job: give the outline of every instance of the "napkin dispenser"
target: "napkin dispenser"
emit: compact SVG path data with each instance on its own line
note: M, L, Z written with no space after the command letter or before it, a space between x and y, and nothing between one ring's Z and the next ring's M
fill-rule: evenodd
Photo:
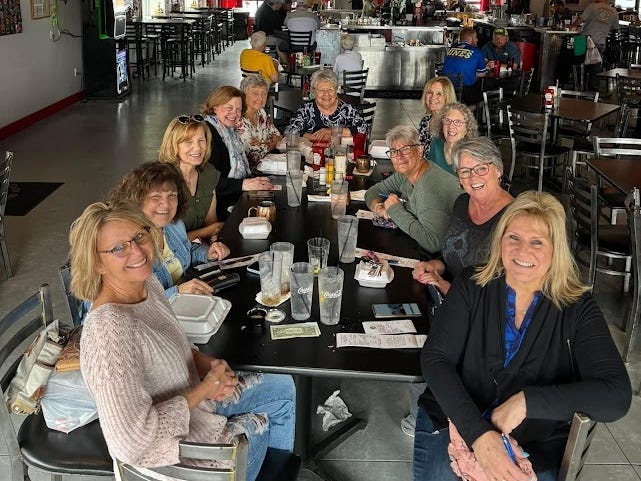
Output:
M246 239L267 239L272 229L271 223L265 217L248 217L243 219L239 226L239 233Z

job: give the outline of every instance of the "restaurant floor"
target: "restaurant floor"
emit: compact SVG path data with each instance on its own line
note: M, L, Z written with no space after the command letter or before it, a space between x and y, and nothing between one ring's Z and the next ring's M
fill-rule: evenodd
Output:
M26 215L6 218L9 251L12 258L14 278L0 281L0 317L43 284L52 285L55 316L64 318L68 316L57 270L65 261L68 248L67 238L68 226L81 212L86 205L101 198L125 172L142 162L155 159L162 135L170 119L176 115L196 112L211 90L222 84L237 84L239 80L238 55L248 42L238 42L207 67L198 67L194 78L186 80L153 78L144 82L134 80L132 94L122 102L90 101L76 104L0 142L0 152L12 149L15 153L12 181L60 182L65 183ZM326 470L344 480L360 481L411 480L412 439L401 431L399 422L407 413L407 387L397 383L321 380L315 384L315 402L321 402L337 388L352 412L368 419L368 427L328 453L321 464ZM628 416L617 422L600 426L590 452L582 481L641 481L641 397L636 395ZM419 100L378 99L373 137L380 139L390 127L404 123L418 125L422 112ZM619 283L598 277L596 292L616 339L621 340L620 326L626 299L621 297ZM8 461L6 447L0 445L0 481L9 477ZM633 386L638 387L641 379L641 365L629 365ZM42 472L30 472L32 480L46 479ZM302 471L299 480L311 480L314 476ZM315 422L320 432L320 416Z

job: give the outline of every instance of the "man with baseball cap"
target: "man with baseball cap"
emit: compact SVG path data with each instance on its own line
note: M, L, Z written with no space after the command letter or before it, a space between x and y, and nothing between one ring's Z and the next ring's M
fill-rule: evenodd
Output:
M509 41L508 32L505 28L496 28L493 33L492 42L489 42L484 45L481 50L484 56L488 69L492 69L497 61L503 64L507 64L509 60L512 60L515 68L520 69L521 61L520 51L516 45Z

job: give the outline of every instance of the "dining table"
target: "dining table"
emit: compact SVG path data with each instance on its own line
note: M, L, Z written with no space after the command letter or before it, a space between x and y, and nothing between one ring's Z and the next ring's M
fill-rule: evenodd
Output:
M427 299L424 286L412 280L412 268L393 266L394 279L383 288L363 287L353 278L359 259L351 263L338 263L337 222L332 216L330 202L309 200L306 194L316 194L309 179L300 207L288 207L285 189L257 194L245 193L234 208L219 236L230 249L233 257L266 252L273 242L286 241L294 244L294 262L308 261L307 240L314 237L326 237L331 243L327 265L339 266L344 272L340 320L337 325L320 324L318 285L315 281L311 316L306 322L318 323L321 336L273 340L270 333L270 322L257 323L248 317L248 312L259 304L254 298L260 290L260 277L242 268L236 271L240 277L238 285L222 292L221 296L231 301L232 308L217 333L200 349L214 356L226 359L235 370L287 374L294 376L297 393L295 450L301 455L305 467L327 479L332 479L317 464L320 456L366 425L366 420L352 417L317 444L311 444L312 414L315 410L311 397L312 379L319 378L350 380L395 381L399 383L399 393L403 388L400 383L422 382L419 348L390 349L337 347L337 333L364 333L363 321L375 321L372 304L416 303L423 316L412 319L418 334L427 334L429 328ZM358 223L358 247L405 258L418 259L419 245L399 229L389 229L375 226L371 220L361 219ZM265 240L245 239L239 233L239 224L248 214L248 210L266 196L271 197L277 206L270 236ZM391 164L380 161L371 177L353 176L350 185L351 191L364 189L380 178L382 173L392 171ZM289 300L278 306L286 315L281 324L295 323L291 316ZM347 213L355 214L359 209L368 210L363 202L353 201L347 206ZM272 181L277 185L284 185L284 176L275 176Z
M628 78L641 79L641 69L619 68L615 68L609 70L598 73L597 76L599 78L611 80L616 80L616 76Z

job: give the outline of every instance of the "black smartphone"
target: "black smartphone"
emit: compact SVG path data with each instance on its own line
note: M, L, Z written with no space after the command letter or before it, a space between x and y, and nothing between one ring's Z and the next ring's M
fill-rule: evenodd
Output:
M258 261L248 265L246 268L248 273L250 273L258 275L260 274L259 269L259 263Z
M419 317L423 315L416 303L393 303L391 304L373 304L372 307L375 318L410 317Z

